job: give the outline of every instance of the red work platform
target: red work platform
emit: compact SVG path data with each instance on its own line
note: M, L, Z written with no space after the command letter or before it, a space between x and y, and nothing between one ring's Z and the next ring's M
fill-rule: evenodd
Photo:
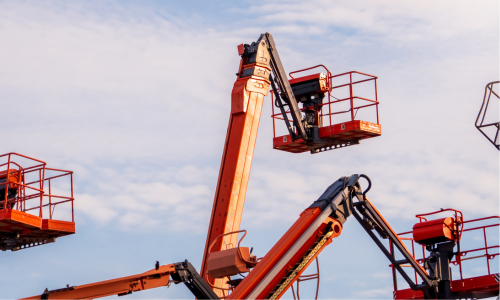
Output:
M273 148L279 150L295 153L300 153L310 151L314 153L340 148L352 145L359 144L361 140L381 136L381 127L379 120L376 76L354 71L333 76L328 69L321 64L307 69L291 72L289 81L293 88L298 83L305 85L319 81L318 88L318 94L324 98L321 104L317 105L317 117L313 125L319 127L319 138L326 142L324 146L313 151L303 139L292 140L289 134L280 135L277 131L284 126L276 126L276 121L284 121L279 110L275 112L274 97L273 93L272 112L274 135L273 140ZM309 70L323 66L327 73L320 73L294 78L292 74ZM312 108L302 107L301 112ZM299 95L297 101L301 103Z
M492 271L491 261L499 256L499 245L489 243L487 237L498 239L498 233L492 232L496 227L498 231L500 216L493 216L465 221L461 212L454 209L441 209L443 210L425 214L417 215L421 223L416 224L413 231L406 232L398 234L401 240L411 243L407 248L411 249L413 257L416 258L416 254L415 247L421 246L421 254L420 258L416 259L424 268L425 254L425 245L420 245L416 244L415 237L419 238L419 224L426 223L445 223L441 222L449 218L427 221L428 216L448 212L452 212L458 226L447 226L458 238L458 249L453 261L449 264L459 278L451 281L451 291L454 297L462 299L469 298L483 298L491 294L499 294L500 274ZM393 270L394 299L424 299L424 295L421 291L417 291L410 289L398 289L398 282ZM485 274L478 276L471 276L472 269L470 264L466 270L469 276L464 275L464 268L463 264L466 260L469 263L475 263L472 268L476 269L485 268ZM469 242L477 243L471 248L466 248L466 243L463 238L465 236ZM416 272L415 274L415 282L418 283ZM412 237L407 237L407 235L412 235Z
M358 144L360 140L382 135L381 134L381 125L358 120L354 120L339 124L336 124L320 128L320 138L330 139L333 143L324 150L328 150L348 146L352 144ZM309 149L302 138L292 142L289 134L284 136L273 138L273 148L276 149L294 153L299 153L309 151Z
M73 205L72 171L47 168L45 162L15 153L0 155L0 250L10 250L14 251L53 242L59 237L75 233L75 227ZM55 207L60 207L57 217L67 220L54 219ZM66 192L66 197L60 194Z
M476 294L481 293L496 292L498 296L499 286L499 278L500 274L496 273L498 274L494 274L470 278L468 278L461 280L455 280L451 282L451 289L453 293L466 294ZM422 291L416 291L409 289L399 290L394 292L394 299L425 299ZM465 300L470 297L464 297Z

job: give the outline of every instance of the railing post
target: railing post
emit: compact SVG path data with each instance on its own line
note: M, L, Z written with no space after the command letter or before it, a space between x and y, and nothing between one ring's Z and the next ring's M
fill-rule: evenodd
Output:
M49 218L52 219L52 209L51 194L52 194L51 191L51 181L49 178L48 182L49 192Z
M353 99L353 93L352 76L352 72L349 73L350 78L350 82L349 86L350 92L350 97L351 115L351 121L354 121L354 113L353 106L354 108Z
M489 257L487 241L486 233L486 229L487 228L483 227L483 232L485 241L485 245L486 257L488 272L488 275L491 275L490 270Z
M72 178L73 173L70 173L71 183L71 200L72 198L71 202L72 218L72 222L74 222L74 205L73 188L73 176Z
M375 95L376 107L377 123L378 124L380 124L379 121L378 103L378 99L377 84L377 78L374 79L375 85Z
M39 217L42 218L43 218L43 192L40 192L40 200ZM42 176L42 169L39 169L39 189L42 190L43 190L42 185L43 187L43 183L42 178L44 178L44 171Z
M273 127L273 138L276 138L275 126L275 122L276 118L275 119L274 104L274 94L273 92L269 93L271 94L271 101L272 111Z
M7 172L7 176L5 184L6 186L4 196L4 208L3 208L6 213L7 207L7 199L9 183L9 174L11 158L11 154L8 155Z
M329 126L332 126L332 121L331 104L331 92L329 88L328 93L328 98L327 102L328 100L329 110Z

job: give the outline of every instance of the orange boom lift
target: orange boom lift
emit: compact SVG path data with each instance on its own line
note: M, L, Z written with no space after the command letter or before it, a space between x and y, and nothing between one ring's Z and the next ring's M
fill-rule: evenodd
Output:
M378 102L376 96L376 77L358 72L351 72L334 76L325 68L327 73L320 73L288 80L271 33L266 33L261 35L257 41L251 44L242 44L238 46L238 54L242 56L231 96L231 112L215 196L200 273L208 283L214 287L220 297L228 286L223 280L211 277L206 264L211 250L212 255L237 243L237 235L228 233L239 231L263 102L270 86L273 90L272 104L273 108L274 148L295 153L308 151L315 153L355 144L359 144L360 140L381 135L381 127L378 121ZM369 81L375 84L374 100L354 95L354 85ZM362 108L371 106L376 108L376 124L355 119L358 111ZM283 121L288 134L281 137L276 137L276 120ZM332 90L347 93L343 99L330 100ZM340 124L331 123L341 114L348 114L350 118ZM348 77L350 81L334 87L331 82ZM345 111L336 111L333 106L347 104ZM368 77L353 82L353 74ZM369 103L356 106L358 99ZM275 106L280 112L274 113ZM309 70L314 67L293 73Z

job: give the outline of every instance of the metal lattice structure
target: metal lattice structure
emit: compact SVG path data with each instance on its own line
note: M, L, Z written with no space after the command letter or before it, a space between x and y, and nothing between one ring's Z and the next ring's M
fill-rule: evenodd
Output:
M500 96L493 89L499 84L499 81L491 82L487 84L485 88L485 92L482 105L477 117L475 125L478 130L500 151L500 146L498 137L499 133L499 122L487 123L487 121L485 125L485 117L487 116L487 112L490 105L490 101L493 95L498 100L500 100ZM488 132L484 129L491 127L496 128L496 131L492 131ZM491 133L496 132L493 134Z

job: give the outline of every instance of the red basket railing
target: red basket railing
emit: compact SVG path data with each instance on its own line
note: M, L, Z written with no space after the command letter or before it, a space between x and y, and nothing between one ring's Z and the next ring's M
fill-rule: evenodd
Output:
M48 207L48 219L53 219L55 207L68 202L71 207L71 221L74 222L74 214L73 175L72 171L49 168L47 168L45 162L23 155L16 153L8 153L0 156L0 160L7 161L0 164L0 173L17 174L19 179L18 182L13 182L8 175L5 182L0 183L0 189L5 191L3 195L0 195L0 204L2 204L2 209L6 210L10 208L37 216L43 218L43 209ZM69 196L58 195L53 193L54 180L62 180L69 177ZM8 191L11 183L17 187L17 196L13 199L8 199ZM53 175L46 177L47 172ZM18 161L23 159L23 164ZM30 201L35 200L36 202Z
M487 217L464 221L463 218L462 212L454 209L442 209L442 210L424 214L417 215L416 217L420 219L420 222L427 221L426 216L433 215L448 211L452 211L459 226L456 232L458 236L457 243L457 253L454 257L455 259L450 263L454 266L458 266L461 281L463 286L464 279L463 272L463 267L462 262L468 260L483 258L485 258L488 272L487 275L491 275L490 261L499 255L499 245L489 245L488 242L486 229L490 228L499 227L500 216L493 216ZM482 231L482 235L484 240L484 247L464 250L464 246L461 240L464 233L474 232L472 231ZM412 237L404 237L404 235L409 235L413 233L413 231L409 231L407 232L399 233L400 239L411 242L412 255L417 261L419 263L423 266L426 255L425 254L425 246L421 245L422 252L420 258L416 259L415 242ZM470 224L487 220L497 220L497 223L483 225L470 228L466 228L465 224ZM473 252L477 253L478 252L485 251L479 255L463 258L464 257ZM418 278L415 270L415 281L418 285ZM393 277L394 284L397 279ZM498 251L491 251L496 248ZM395 285L395 291L398 290Z
M294 78L293 74L308 71L317 68L324 68L326 72L328 90L326 92L326 101L319 106L323 108L319 116L319 127L330 126L336 124L334 117L335 115L349 114L350 122L355 120L360 109L371 107L375 108L374 113L377 125L379 122L378 105L379 105L377 93L377 76L355 71L334 75L323 65L316 66L288 73L293 80ZM356 92L356 87L361 84L373 82L374 98L358 96ZM283 120L282 114L279 110L275 113L274 94L271 92L272 102L272 113L274 137L277 138L276 129L276 120ZM336 98L334 95L336 91L339 91L343 88L348 89L348 97ZM349 109L340 110L335 108L336 104L339 104L349 102ZM355 100L360 100L368 103L355 106ZM363 77L361 80L353 80L354 75ZM335 81L342 81L343 84L333 85ZM329 111L324 111L327 106ZM290 114L289 109L285 113ZM306 110L302 107L301 111Z

